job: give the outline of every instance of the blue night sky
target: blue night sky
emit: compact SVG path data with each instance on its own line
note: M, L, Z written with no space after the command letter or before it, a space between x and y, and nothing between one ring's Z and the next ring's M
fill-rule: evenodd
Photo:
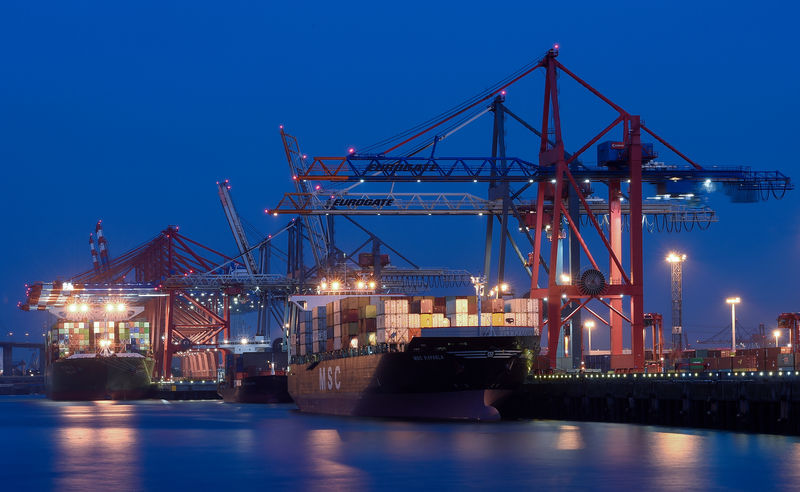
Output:
M800 111L797 25L798 7L783 2L689 2L525 2L393 2L50 2L2 1L0 11L0 153L6 188L0 196L5 234L0 246L0 338L23 339L26 329L38 338L45 316L17 311L26 282L64 278L92 267L86 240L98 219L103 219L112 257L152 237L169 224L178 224L185 235L231 253L235 247L216 194L215 181L230 178L239 214L264 234L278 229L288 218L263 215L292 186L277 127L283 123L309 155L337 155L392 135L449 108L539 56L556 42L561 45L560 61L702 165L746 165L765 170L781 170L800 183L800 169L793 158ZM662 312L669 327L669 278L664 256L673 247L689 254L684 277L684 324L691 340L717 332L730 321L725 296L741 295L740 320L748 328L763 322L770 328L780 312L800 310L794 281L800 276L798 212L799 190L778 201L732 205L721 192L710 201L721 219L706 232L645 234L645 311ZM485 218L377 218L365 222L421 265L480 270ZM567 148L575 150L611 121L609 111L562 77L562 120ZM540 127L542 73L510 89L507 106ZM489 119L446 143L448 155L489 155L491 139ZM508 154L536 161L537 142L509 129ZM523 270L509 262L511 283L525 285ZM362 241L342 229L341 240L351 248ZM594 348L607 348L607 334L594 335ZM460 190L485 195L484 184ZM454 191L422 184L418 191ZM677 165L677 159L665 152L660 159Z

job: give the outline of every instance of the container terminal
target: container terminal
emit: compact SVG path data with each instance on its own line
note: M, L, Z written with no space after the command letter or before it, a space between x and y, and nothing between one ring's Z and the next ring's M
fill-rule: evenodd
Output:
M65 398L139 398L144 387L161 396L191 386L193 392L236 394L248 378L266 378L286 384L301 410L352 415L484 419L447 409L453 400L425 402L441 412L386 414L375 408L398 403L373 403L358 410L344 398L310 397L309 391L341 391L336 369L347 362L355 400L425 393L426 380L447 370L431 367L392 386L378 381L415 373L407 364L441 355L454 370L436 391L478 388L490 415L511 418L561 418L669 423L792 433L800 430L792 388L798 383L798 313L776 314L780 327L788 331L787 347L768 349L769 335L747 339L736 331L736 297L727 300L732 312L731 337L716 350L691 349L681 320L683 252L670 253L672 309L670 337L664 339L663 314L646 311L643 245L644 233L701 231L719 220L704 198L718 192L741 204L782 198L794 185L781 171L694 162L636 115L628 112L561 63L557 44L541 57L433 119L367 148L350 148L344 157L309 157L282 125L279 130L289 168L290 189L263 212L282 224L274 233L251 240L234 205L229 180L217 182L217 192L237 249L227 254L208 247L171 224L141 245L113 258L100 221L89 238L92 268L64 280L31 283L19 309L50 312L58 319L48 334L41 358L47 362L46 385L52 397L55 390L90 391L83 395L60 393ZM482 271L421 267L360 222L362 216L485 216L485 241L474 249L484 257ZM595 134L580 147L566 149L559 109L559 87L570 81L610 108L613 118L597 123ZM541 114L523 119L507 100L509 87L536 74L544 79ZM449 139L477 121L491 120L491 153L466 157L446 146ZM517 156L507 153L507 129L513 126L531 134L539 147L538 156ZM610 330L610 351L591 351L591 328L602 325ZM253 317L256 336L239 338L231 331L236 315ZM486 377L501 354L511 354L505 371L516 380ZM530 285L509 287L508 266L525 272ZM396 369L375 368L403 354L409 358ZM348 241L361 234L364 241L349 251L341 239L343 227ZM477 353L486 366L466 364ZM475 195L475 183L487 187L485 196ZM469 380L457 379L455 373L470 372ZM502 388L502 398L485 396Z

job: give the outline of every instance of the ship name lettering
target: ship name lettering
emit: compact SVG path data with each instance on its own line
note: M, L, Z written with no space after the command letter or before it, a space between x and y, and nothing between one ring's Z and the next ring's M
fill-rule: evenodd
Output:
M438 354L429 354L427 355L421 355L415 356L414 355L413 360L443 360L445 356Z
M340 377L341 371L340 366L336 365L335 368L331 367L324 368L320 368L319 375L319 383L321 391L330 390L334 389L339 390L341 386L341 381Z

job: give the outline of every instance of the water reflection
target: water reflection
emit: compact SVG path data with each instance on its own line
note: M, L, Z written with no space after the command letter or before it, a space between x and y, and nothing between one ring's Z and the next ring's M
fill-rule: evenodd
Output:
M291 407L235 406L213 402L176 402L168 405L143 402L61 404L42 400L3 404L0 398L0 440L0 490L231 490L287 490L440 489L483 488L495 490L535 489L617 491L635 487L646 490L794 490L800 477L800 441L796 438L599 423L547 421L502 422L488 425L406 422L303 415L291 411Z
M55 469L55 490L78 490L94 488L108 488L118 490L140 490L142 487L139 481L140 471L139 452L137 444L137 432L130 422L132 407L111 402L98 402L61 407L61 424L57 429L56 440Z
M316 429L308 432L308 442L307 457L310 463L311 480L305 483L306 488L317 490L353 490L366 488L366 476L361 470L343 463L345 457L342 454L342 440L337 429Z

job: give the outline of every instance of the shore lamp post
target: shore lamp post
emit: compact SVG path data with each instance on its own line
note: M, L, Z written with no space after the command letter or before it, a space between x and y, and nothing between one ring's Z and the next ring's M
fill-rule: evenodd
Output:
M682 320L682 265L687 259L687 255L675 252L670 252L665 259L671 265L671 287L672 313L672 345L673 351L679 351L683 349Z
M735 306L741 302L740 297L732 297L726 299L726 303L731 304L731 310L732 332L732 355L734 355L736 350L735 329L735 323L736 319L735 314Z
M594 321L590 320L589 320L584 323L585 328L587 329L588 335L588 350L590 356L591 354L591 333L595 325Z
M773 334L775 338L775 346L778 347L778 340L780 336L780 330L777 330L777 329L773 331Z

